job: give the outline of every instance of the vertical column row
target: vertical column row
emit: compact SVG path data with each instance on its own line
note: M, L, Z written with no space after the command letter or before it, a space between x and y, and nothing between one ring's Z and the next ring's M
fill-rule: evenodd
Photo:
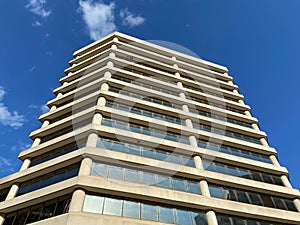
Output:
M208 210L206 213L207 218L208 222L209 225L218 225L217 218L215 212L212 210ZM210 197L210 193L207 181L203 179L199 183L202 195L205 196ZM199 155L195 155L197 156L194 156L195 167L203 170L203 166L202 159ZM194 135L190 135L192 136L189 136L190 145L194 147L198 147L197 140L197 139ZM185 122L187 127L192 128L193 128L193 125L191 120L186 118ZM183 105L182 108L183 111L188 113L189 112L189 108L187 105ZM179 97L183 99L187 99L184 92L180 92ZM182 83L181 82L177 82L177 86L181 88L183 87ZM180 78L180 73L176 71L175 76L176 77ZM179 65L175 64L173 65L175 69L178 69L178 66ZM176 60L176 57L172 57L173 60Z

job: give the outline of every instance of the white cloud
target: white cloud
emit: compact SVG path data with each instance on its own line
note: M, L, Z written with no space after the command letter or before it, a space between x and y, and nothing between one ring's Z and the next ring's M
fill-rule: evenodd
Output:
M4 96L6 93L6 92L3 87L0 86L0 124L10 126L16 128L22 127L24 122L24 118L23 116L18 114L16 111L12 112L9 111L2 101L3 101Z
M138 16L128 11L128 9L127 8L120 11L120 16L122 20L123 25L131 27L137 26L143 24L145 22L145 18L142 17L138 15Z
M47 18L51 13L51 10L48 10L48 11L44 9L44 4L46 4L46 0L29 0L28 4L26 6L27 9L33 13L43 18Z
M114 12L115 4L112 2L108 4L103 3L102 1L94 2L90 0L79 0L79 7L78 11L82 14L83 19L88 29L90 37L93 40L97 40L109 34L117 29L117 28L114 21Z
M14 170L14 164L8 159L2 156L0 156L0 172L3 173L10 172L14 172L15 168Z
M43 25L38 21L34 21L36 22L32 23L33 28L34 27L39 27Z
M46 105L42 105L41 107L40 105L40 110L41 110L43 114L49 112L49 107Z

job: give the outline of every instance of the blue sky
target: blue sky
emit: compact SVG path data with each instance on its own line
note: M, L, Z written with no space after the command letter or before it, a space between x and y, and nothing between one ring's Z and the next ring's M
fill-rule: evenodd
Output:
M0 178L18 170L21 163L16 159L20 151L29 147L32 142L27 136L41 125L37 118L45 109L45 103L54 97L51 91L60 85L58 80L63 76L74 51L115 30L147 40L159 40L172 42L186 47L202 58L227 66L239 87L247 102L252 108L254 116L259 119L262 130L268 133L271 146L278 151L280 163L288 168L293 186L300 189L300 178L299 148L296 141L300 139L299 127L300 123L299 83L300 25L300 0L225 0L195 0L185 1L175 0L169 1L155 0L90 1L84 0L1 0L0 5L0 63L1 67L0 78Z

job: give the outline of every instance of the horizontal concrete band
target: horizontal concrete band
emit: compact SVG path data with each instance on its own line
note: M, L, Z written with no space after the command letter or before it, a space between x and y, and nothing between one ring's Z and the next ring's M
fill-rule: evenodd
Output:
M215 212L230 214L252 218L256 218L258 217L263 220L267 220L285 223L300 223L300 214L293 212L246 204L218 199L171 190L163 189L151 186L132 185L131 183L124 182L106 179L100 177L82 176L81 177L73 178L57 184L36 191L7 201L4 203L0 203L0 213L6 213L20 209L36 203L60 196L73 191L77 188L81 188L89 192L108 194L116 196L155 202L160 203L168 204L180 207L187 207L197 210L207 210L214 209Z

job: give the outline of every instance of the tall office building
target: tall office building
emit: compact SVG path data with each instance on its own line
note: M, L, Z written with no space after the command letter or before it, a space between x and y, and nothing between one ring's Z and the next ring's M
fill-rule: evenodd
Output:
M276 150L269 146L265 132L261 131L257 119L251 115L251 109L245 102L226 67L221 66L163 47L116 32L75 52L69 68L65 70L66 76L60 79L62 86L54 90L56 98L48 102L50 110L39 118L42 123L41 128L31 133L33 144L30 148L20 153L19 157L23 162L20 171L0 180L0 225L22 225L26 224L43 225L80 225L84 224L127 225L168 224L193 225L275 225L300 224L300 192L292 187L288 178L288 171L278 163Z

